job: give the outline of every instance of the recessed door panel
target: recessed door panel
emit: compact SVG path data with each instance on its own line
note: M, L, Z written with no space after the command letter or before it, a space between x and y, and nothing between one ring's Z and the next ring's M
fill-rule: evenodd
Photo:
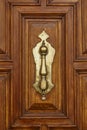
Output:
M1 0L0 9L0 13L1 17L0 22L1 22L0 29L2 33L0 33L0 41L1 39L0 48L0 106L1 104L0 113L1 117L0 124L0 128L3 130L40 130L83 130L87 129L86 121L87 117L87 107L86 103L87 97L86 91L87 67L86 44L86 2L78 0L29 0ZM35 81L37 83L38 80L38 85L34 86ZM43 99L44 94L47 97Z

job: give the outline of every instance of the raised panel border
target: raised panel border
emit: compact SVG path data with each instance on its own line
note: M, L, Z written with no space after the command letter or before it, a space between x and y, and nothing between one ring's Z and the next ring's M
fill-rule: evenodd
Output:
M86 11L87 7L87 1L85 0L81 0L81 15L82 29L82 39L83 47L82 45L83 49L82 47L83 51L82 49L83 55L85 55L87 58L87 23L86 25L87 21L87 15ZM87 60L87 59L86 58L86 60Z
M87 93L87 89L86 91L87 86L86 88L87 84L87 65L86 61L85 63L80 63L76 62L78 63L74 63L74 80L75 78L74 82L75 80L74 84L75 82L74 86L75 84L76 99L76 104L75 102L76 106L75 104L76 110L76 121L78 125L79 129L83 130L82 129L86 130L87 128L87 121L86 123L87 116L87 112L86 114L87 108L87 104L86 106L87 102L86 104L87 96L86 97ZM83 67L84 65L84 69Z
M47 0L47 5L55 6L60 5L61 6L62 5L66 6L67 5L74 5L78 3L80 1L78 0Z
M27 55L26 56L24 55L23 56L23 62L22 60L23 68L23 75L27 75L22 78L25 82L26 80L26 87L25 86L24 84L23 88L23 92L26 89L26 94L25 92L26 98L26 100L24 101L26 108L27 114L28 112L33 110L33 112L37 110L37 114L38 112L38 110L45 110L43 111L47 110L56 111L54 110L61 112L59 113L63 113L60 111L65 111L64 108L65 104L63 107L63 101L61 104L61 94L60 94L61 92L63 96L64 90L63 93L60 86L58 89L57 91L57 88L55 92L54 89L50 94L49 92L49 97L47 94L47 98L46 102L44 100L44 104L42 104L42 101L40 105L40 103L34 104L34 101L36 100L30 100L32 99L32 95L36 95L37 98L39 98L39 96L35 90L31 87L33 83L30 83L29 88L28 86L28 82L34 81L33 80L33 79L29 77L33 77L29 75L28 77L27 72L29 70L30 70L32 74L32 76L34 72L32 71L34 67L33 65L31 66L33 67L29 66L35 63L31 63L30 55L32 55L31 43L29 48L31 52L29 56ZM31 30L32 25L35 24L42 24L44 20L45 23L47 23L45 22L52 24L52 22L56 24L56 25L58 32L60 27L60 32L64 33L62 32L62 28L64 28L60 26L65 26L61 24L64 24L64 20L60 19L56 16L55 19L50 18L50 16L47 17L49 17L48 20L44 14L44 18L46 19L43 19L43 15L42 17L40 16L31 16L31 18L28 16L22 16L22 20L24 24L22 26L24 27L25 24L25 28L22 29L25 30L26 33L24 33L22 34L24 38L23 42L23 47L21 47L25 49L26 50L22 52L24 53L22 54L24 54L25 51L26 53L27 54L28 54L28 43L30 43L30 41L28 37L27 38L25 34L27 34L27 36L32 37L29 34L31 33L28 31ZM61 48L61 45L60 40L59 40L59 45L61 49L59 51L64 49L64 41ZM65 65L65 62L60 60L58 55L57 54L57 59L59 59L61 64L62 61ZM57 98L56 99L54 98L53 100L52 96L54 92L56 96L53 96ZM61 65L58 64L58 71L61 70L59 69ZM61 35L56 34L59 38L60 39ZM62 71L64 70L64 66L63 64L61 68L63 69ZM56 80L60 80L56 78L58 77L55 77L54 83ZM45 107L46 108L40 107L41 105ZM58 75L57 76L60 77L58 76L60 72L56 74ZM55 87L59 86L56 83L56 86ZM63 72L64 75L63 80L65 76L65 75ZM48 100L49 103L46 103ZM26 42L27 45L24 44ZM62 82L64 81L60 81L58 82ZM26 57L29 57L28 58L28 59L26 58ZM33 42L36 43L36 41ZM65 99L64 96L63 99ZM60 99L59 100L59 101L56 100ZM36 107L39 106L39 108ZM29 30L28 29L26 28L29 28ZM65 49L64 52L65 54ZM57 83L60 84L62 83ZM65 89L65 84L64 87ZM38 38L37 40L39 40ZM62 55L61 53L60 55ZM54 62L56 62L55 60ZM60 85L62 86L64 85ZM58 92L58 96L57 94ZM34 96L33 98L35 98ZM34 19L35 18L37 19ZM51 35L52 37L52 34ZM57 45L56 46L57 48ZM33 60L33 57L32 58ZM54 72L55 74L55 71Z
M53 12L51 13L55 15L50 17L52 18L59 17L63 19L65 19L65 29L67 33L66 40L67 44L66 49L69 51L66 51L66 64L69 64L66 67L67 72L67 76L68 74L70 75L66 77L66 79L70 77L70 81L67 81L67 99L67 113L64 115L56 115L53 119L53 115L51 113L48 118L46 113L43 119L43 114L29 114L25 112L26 113L22 113L22 108L19 113L21 114L19 115L18 116L18 120L17 117L15 121L12 125L12 128L20 127L24 127L26 128L31 126L31 125L35 126L39 125L39 121L41 118L41 124L48 122L49 126L51 124L59 125L57 126L60 127L60 123L64 128L66 123L66 127L72 127L75 123L74 120L75 113L74 110L74 102L73 104L74 97L74 93L75 92L71 92L71 88L70 88L72 80L73 80L71 74L71 76L69 72L70 70L72 74L71 65L73 60L72 57L68 57L70 53L71 54L73 47L72 49L73 43L73 37L68 37L71 32L73 36L73 29L72 29L74 25L73 20L73 7L71 6L67 6L67 8L63 6L60 7L62 8L55 8L58 9L57 14L54 8L53 11L51 9L46 9L43 13L43 10L42 9L40 13L39 11L41 8L42 7L38 7L34 12L34 8L32 6L33 12L30 7L29 9L27 5L26 7L23 6L22 5L20 9L18 6L14 6L14 12L15 12L13 17L17 16L15 17L17 18L14 22L15 26L20 27L18 26L20 22L22 17L25 19L25 18L29 18L29 16L34 18L34 14L36 19L37 17L38 19L38 12L40 17L41 14L42 16L46 15L47 16L50 12L50 10ZM70 16L72 16L72 19L69 19ZM72 26L70 26L70 23L72 23ZM15 41L17 45L17 43L19 41ZM23 106L19 106L20 109ZM76 128L77 130L76 125L74 125L75 126L75 130ZM72 91L73 91L73 85L72 87ZM21 98L19 102L22 101ZM71 102L73 103L71 107ZM68 27L69 25L70 27L70 28ZM17 35L16 33L15 37ZM73 111L73 113L70 112ZM71 97L70 99L69 96ZM24 120L24 125L23 123ZM32 120L32 125L31 123ZM17 22L17 26L16 24ZM69 95L73 95L71 96ZM69 44L70 43L72 44ZM20 94L21 96L21 93ZM15 100L15 97L14 98Z
M74 15L74 24L75 22L74 31L74 61L87 61L87 52L86 37L86 24L85 26L84 21L86 21L86 10L84 13L84 11L86 7L86 3L85 6L84 8L84 4L85 2L82 0L47 0L47 6L64 6L68 5L69 6L73 6L74 12L73 11Z
M36 5L34 6L41 5L41 1L39 0L6 0L7 2L8 3L15 6L21 5L25 6L24 5L32 6Z
M11 80L11 69L13 68L7 67L2 67L4 68L0 67L0 80L1 80L3 84L3 88L1 89L3 89L3 93L2 93L4 97L3 101L1 102L3 102L2 105L4 103L3 109L5 110L0 110L3 112L4 111L3 117L3 121L1 125L3 124L2 128L1 126L0 128L7 129L9 128L10 122L9 122L11 115L10 116L11 105L11 101L10 103L11 99L11 82L10 84Z
M1 15L0 20L0 32L1 30L0 37L0 61L11 61L10 54L11 50L10 46L10 42L8 42L8 39L6 33L7 24L6 15L6 9L5 0L1 0L0 4L1 2L0 7L0 17Z

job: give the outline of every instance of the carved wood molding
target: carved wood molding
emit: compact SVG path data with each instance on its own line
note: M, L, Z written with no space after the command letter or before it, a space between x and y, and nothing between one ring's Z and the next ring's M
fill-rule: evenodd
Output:
M16 5L14 6L19 5L31 5L29 6L34 5L36 5L34 6L40 5L40 0L29 0L31 1L27 0L17 0L19 1L13 0L7 0L8 3L12 5Z
M53 94L47 95L51 98L48 98L48 102L47 104L45 103L43 104L44 108L44 114L40 115L39 111L43 111L43 109L36 109L36 104L39 108L41 102L39 97L35 92L31 85L33 85L31 81L33 81L34 66L33 61L32 52L30 53L28 49L29 48L31 52L33 46L32 45L36 42L32 41L30 43L28 37L32 39L36 38L36 35L34 34L35 37L33 38L32 31L33 30L37 29L37 33L39 32L38 28L36 27L42 26L40 27L46 26L46 28L48 27L47 31L49 32L50 27L51 29L50 31L52 35L52 30L56 30L54 29L57 28L57 31L62 33L63 38L65 34L67 40L69 36L70 38L69 40L62 41L62 45L60 42L62 38L59 36L59 41L60 47L62 51L60 51L60 55L62 55L61 52L63 52L63 59L67 59L65 57L65 46L70 43L72 44L73 30L73 8L68 6L62 8L62 5L61 7L57 9L58 8L52 10L52 15L49 16L50 10L49 12L47 8L43 13L43 11L39 13L40 8L42 7L37 8L34 12L34 8L33 6L31 11L31 7L25 6L20 6L14 6L13 10L15 11L11 12L12 19L11 19L13 30L15 32L12 32L14 41L14 48L15 50L17 45L19 47L16 48L20 48L18 45L21 45L24 50L20 49L22 54L22 55L19 56L22 57L21 64L20 69L21 67L22 72L23 73L19 72L20 75L22 75L21 79L21 86L19 86L21 91L19 91L15 86L14 90L17 95L14 94L13 100L15 108L17 108L15 111L13 107L14 113L13 119L14 124L10 127L16 128L21 127L29 128L32 125L36 127L41 119L42 117L42 124L48 121L50 125L51 124L55 124L59 126L60 123L63 127L66 124L63 124L63 122L67 124L66 128L67 127L72 127L74 123L75 125L74 118L74 114L72 115L70 106L71 99L68 98L70 92L71 94L70 87L65 85L66 84L64 80L66 76L64 72L63 71L63 76L65 76L61 78L61 83L59 83L63 85L57 85L57 81L56 76L54 79L56 86L61 86L59 88L55 87L56 89ZM66 70L66 66L65 62L69 65L68 61L62 61L59 58L60 62L58 63L58 53L57 56L55 63L57 63L56 67L57 66L61 66L61 68L57 67L57 70L60 72L61 69L65 71ZM35 96L36 96L39 102L38 104L35 100L32 99L36 99ZM20 103L17 107L17 105L15 101L15 99ZM72 104L72 111L74 112L74 104ZM49 105L53 106L51 110L49 110ZM58 49L58 44L56 43L55 48L57 47ZM57 34L53 33L53 36L59 35ZM63 101L62 103L61 96L63 96ZM62 62L64 64L60 65L58 65ZM54 112L53 116L50 112ZM69 113L71 115L73 117L69 117ZM65 91L68 89L69 93ZM67 101L65 97L65 96L67 95ZM30 126L29 122L30 122L32 121L32 122ZM72 34L71 37L69 35L70 33ZM73 99L74 98L72 94L72 101ZM69 26L71 22L72 26ZM28 29L31 29L30 33ZM36 119L35 122L33 122L34 119ZM25 124L22 124L24 120ZM62 28L65 26L66 29ZM28 84L28 81L30 85L25 85ZM61 95L58 94L60 91ZM15 116L16 112L18 115ZM66 35L67 31L69 33ZM23 97L22 97L19 95L23 95ZM58 98L60 100L57 102ZM18 80L18 84L20 85L19 82ZM32 69L31 67L30 65L32 65ZM28 76L27 72L29 72ZM30 113L34 112L34 114ZM46 113L49 112L49 114ZM48 23L47 25L45 24ZM52 40L55 38L51 39ZM22 40L22 45L21 43ZM26 56L25 54L26 51ZM63 86L64 88L61 87Z
M61 0L63 1L59 0L47 0L47 5L54 5L52 6L61 5L73 5L79 2L81 0Z

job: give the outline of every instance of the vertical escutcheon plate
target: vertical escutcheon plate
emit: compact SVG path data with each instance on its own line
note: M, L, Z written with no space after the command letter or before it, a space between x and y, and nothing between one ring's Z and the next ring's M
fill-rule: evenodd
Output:
M33 85L37 92L39 92L42 96L42 100L45 100L46 98L46 94L51 91L51 90L54 86L54 84L52 82L52 65L55 53L55 49L51 46L51 44L46 41L49 36L44 30L38 37L41 39L41 42L37 43L37 44L33 49L33 53L34 59L36 66L36 74L35 83Z

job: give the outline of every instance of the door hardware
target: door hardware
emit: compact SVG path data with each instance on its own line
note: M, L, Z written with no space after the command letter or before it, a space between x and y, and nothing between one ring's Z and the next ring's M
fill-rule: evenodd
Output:
M52 82L52 65L55 53L55 49L52 47L50 43L46 41L49 36L45 31L41 31L43 32L38 36L41 40L41 42L37 43L37 44L33 49L33 53L34 59L36 66L36 76L35 83L33 85L37 92L39 92L42 96L42 100L46 100L46 94L51 91L51 90L54 86L54 84Z

